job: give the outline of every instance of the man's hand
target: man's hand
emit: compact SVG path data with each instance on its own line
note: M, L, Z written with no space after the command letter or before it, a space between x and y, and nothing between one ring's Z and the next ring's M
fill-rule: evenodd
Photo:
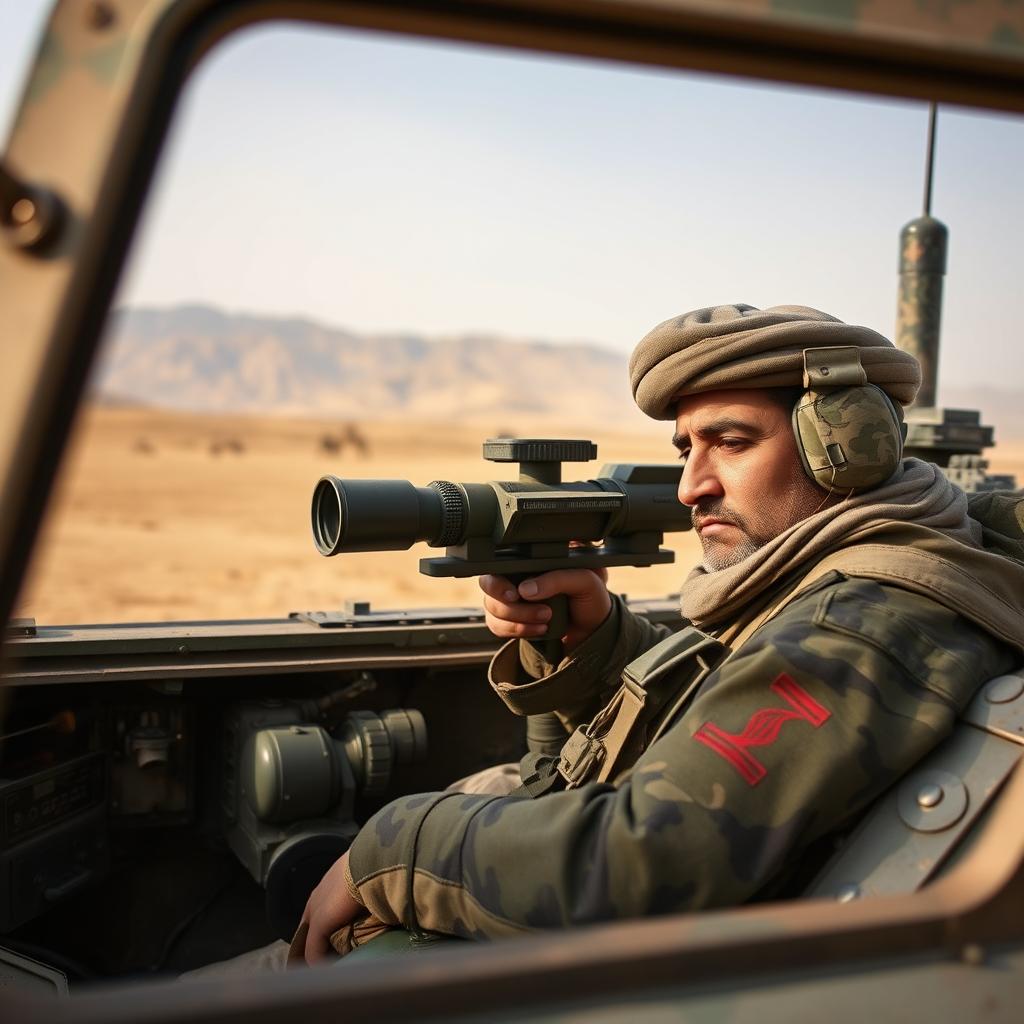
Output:
M569 603L569 626L564 639L565 651L570 651L590 636L606 619L611 609L611 598L607 590L607 570L568 569L549 572L523 582L517 588L504 577L493 575L481 576L479 583L484 595L485 622L493 634L503 639L540 637L546 634L551 613L546 605L538 603L559 594L567 595Z
M347 881L349 855L346 851L327 872L309 897L300 922L309 924L303 953L306 963L312 966L327 959L331 949L330 936L339 929L364 913L364 908L350 894Z

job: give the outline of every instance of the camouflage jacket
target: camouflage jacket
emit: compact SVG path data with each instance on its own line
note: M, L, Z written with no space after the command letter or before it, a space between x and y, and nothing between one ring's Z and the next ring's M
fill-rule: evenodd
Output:
M534 929L731 905L750 899L796 862L809 844L846 824L949 733L957 716L982 681L1012 668L1016 655L977 626L928 598L891 585L832 573L787 605L706 678L691 704L614 785L594 783L534 799L445 793L403 797L387 805L364 826L350 850L353 893L381 921L470 937L494 937ZM615 689L623 667L664 635L616 601L609 619L556 670L539 678L530 656L511 657L507 646L496 660L491 679L521 714L558 707L566 729L588 718Z

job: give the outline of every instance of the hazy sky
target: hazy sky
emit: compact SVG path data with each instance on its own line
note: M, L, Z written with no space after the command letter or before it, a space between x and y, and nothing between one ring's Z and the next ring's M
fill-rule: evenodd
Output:
M339 31L272 26L237 36L208 57L186 90L119 302L166 304L195 300L258 313L298 314L353 328L435 333L474 330L553 339L588 339L626 350L656 322L687 309L723 302L808 304L891 335L895 317L898 228L920 212L927 113L925 105L783 87ZM1019 386L1024 365L1015 313L1024 225L1020 180L1024 159L1024 121L943 107L940 116L933 212L951 227L941 375L943 385ZM43 5L22 0L0 0L0 129L4 134Z

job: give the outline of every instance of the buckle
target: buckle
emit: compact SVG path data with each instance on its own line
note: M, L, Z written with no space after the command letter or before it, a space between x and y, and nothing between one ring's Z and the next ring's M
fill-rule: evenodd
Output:
M604 760L606 750L602 741L587 734L584 726L577 728L563 746L559 756L557 771L565 779L569 788L575 787L587 779L595 768Z

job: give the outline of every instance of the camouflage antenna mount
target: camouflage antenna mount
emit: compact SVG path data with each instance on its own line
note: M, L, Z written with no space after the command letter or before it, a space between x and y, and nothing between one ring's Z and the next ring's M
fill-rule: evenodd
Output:
M922 370L922 383L915 405L934 408L937 396L937 380L943 284L947 263L948 230L945 224L926 213L905 225L900 233L900 280L897 337L899 347L917 358Z
M422 488L402 480L359 480L325 476L315 485L311 513L313 535L318 551L325 556L357 551L406 550L418 541L446 549L444 555L421 559L419 572L434 577L465 577L497 573L515 582L553 570L572 568L592 569L672 563L675 552L660 547L665 533L686 530L691 526L689 510L676 499L682 468L680 464L606 464L596 479L565 483L561 479L563 461L591 461L598 451L590 440L492 439L483 444L483 456L490 461L520 463L518 480L463 484L439 479ZM560 642L568 618L565 602L553 601L547 640L539 647L548 661L560 661Z
M930 408L936 406L943 282L947 266L948 231L946 225L931 216L937 115L937 104L929 105L928 135L922 216L905 225L900 234L900 282L897 324L897 345L917 358L922 372L922 383L916 399L917 406Z
M929 107L928 139L922 215L906 224L900 232L899 293L896 334L897 346L917 357L922 373L922 384L913 408L908 412L905 454L936 463L954 483L969 492L1013 488L1017 485L1013 476L988 474L983 450L994 445L993 427L982 424L980 411L939 408L937 402L937 386L944 276L946 272L949 232L946 225L931 215L937 112L936 103Z

